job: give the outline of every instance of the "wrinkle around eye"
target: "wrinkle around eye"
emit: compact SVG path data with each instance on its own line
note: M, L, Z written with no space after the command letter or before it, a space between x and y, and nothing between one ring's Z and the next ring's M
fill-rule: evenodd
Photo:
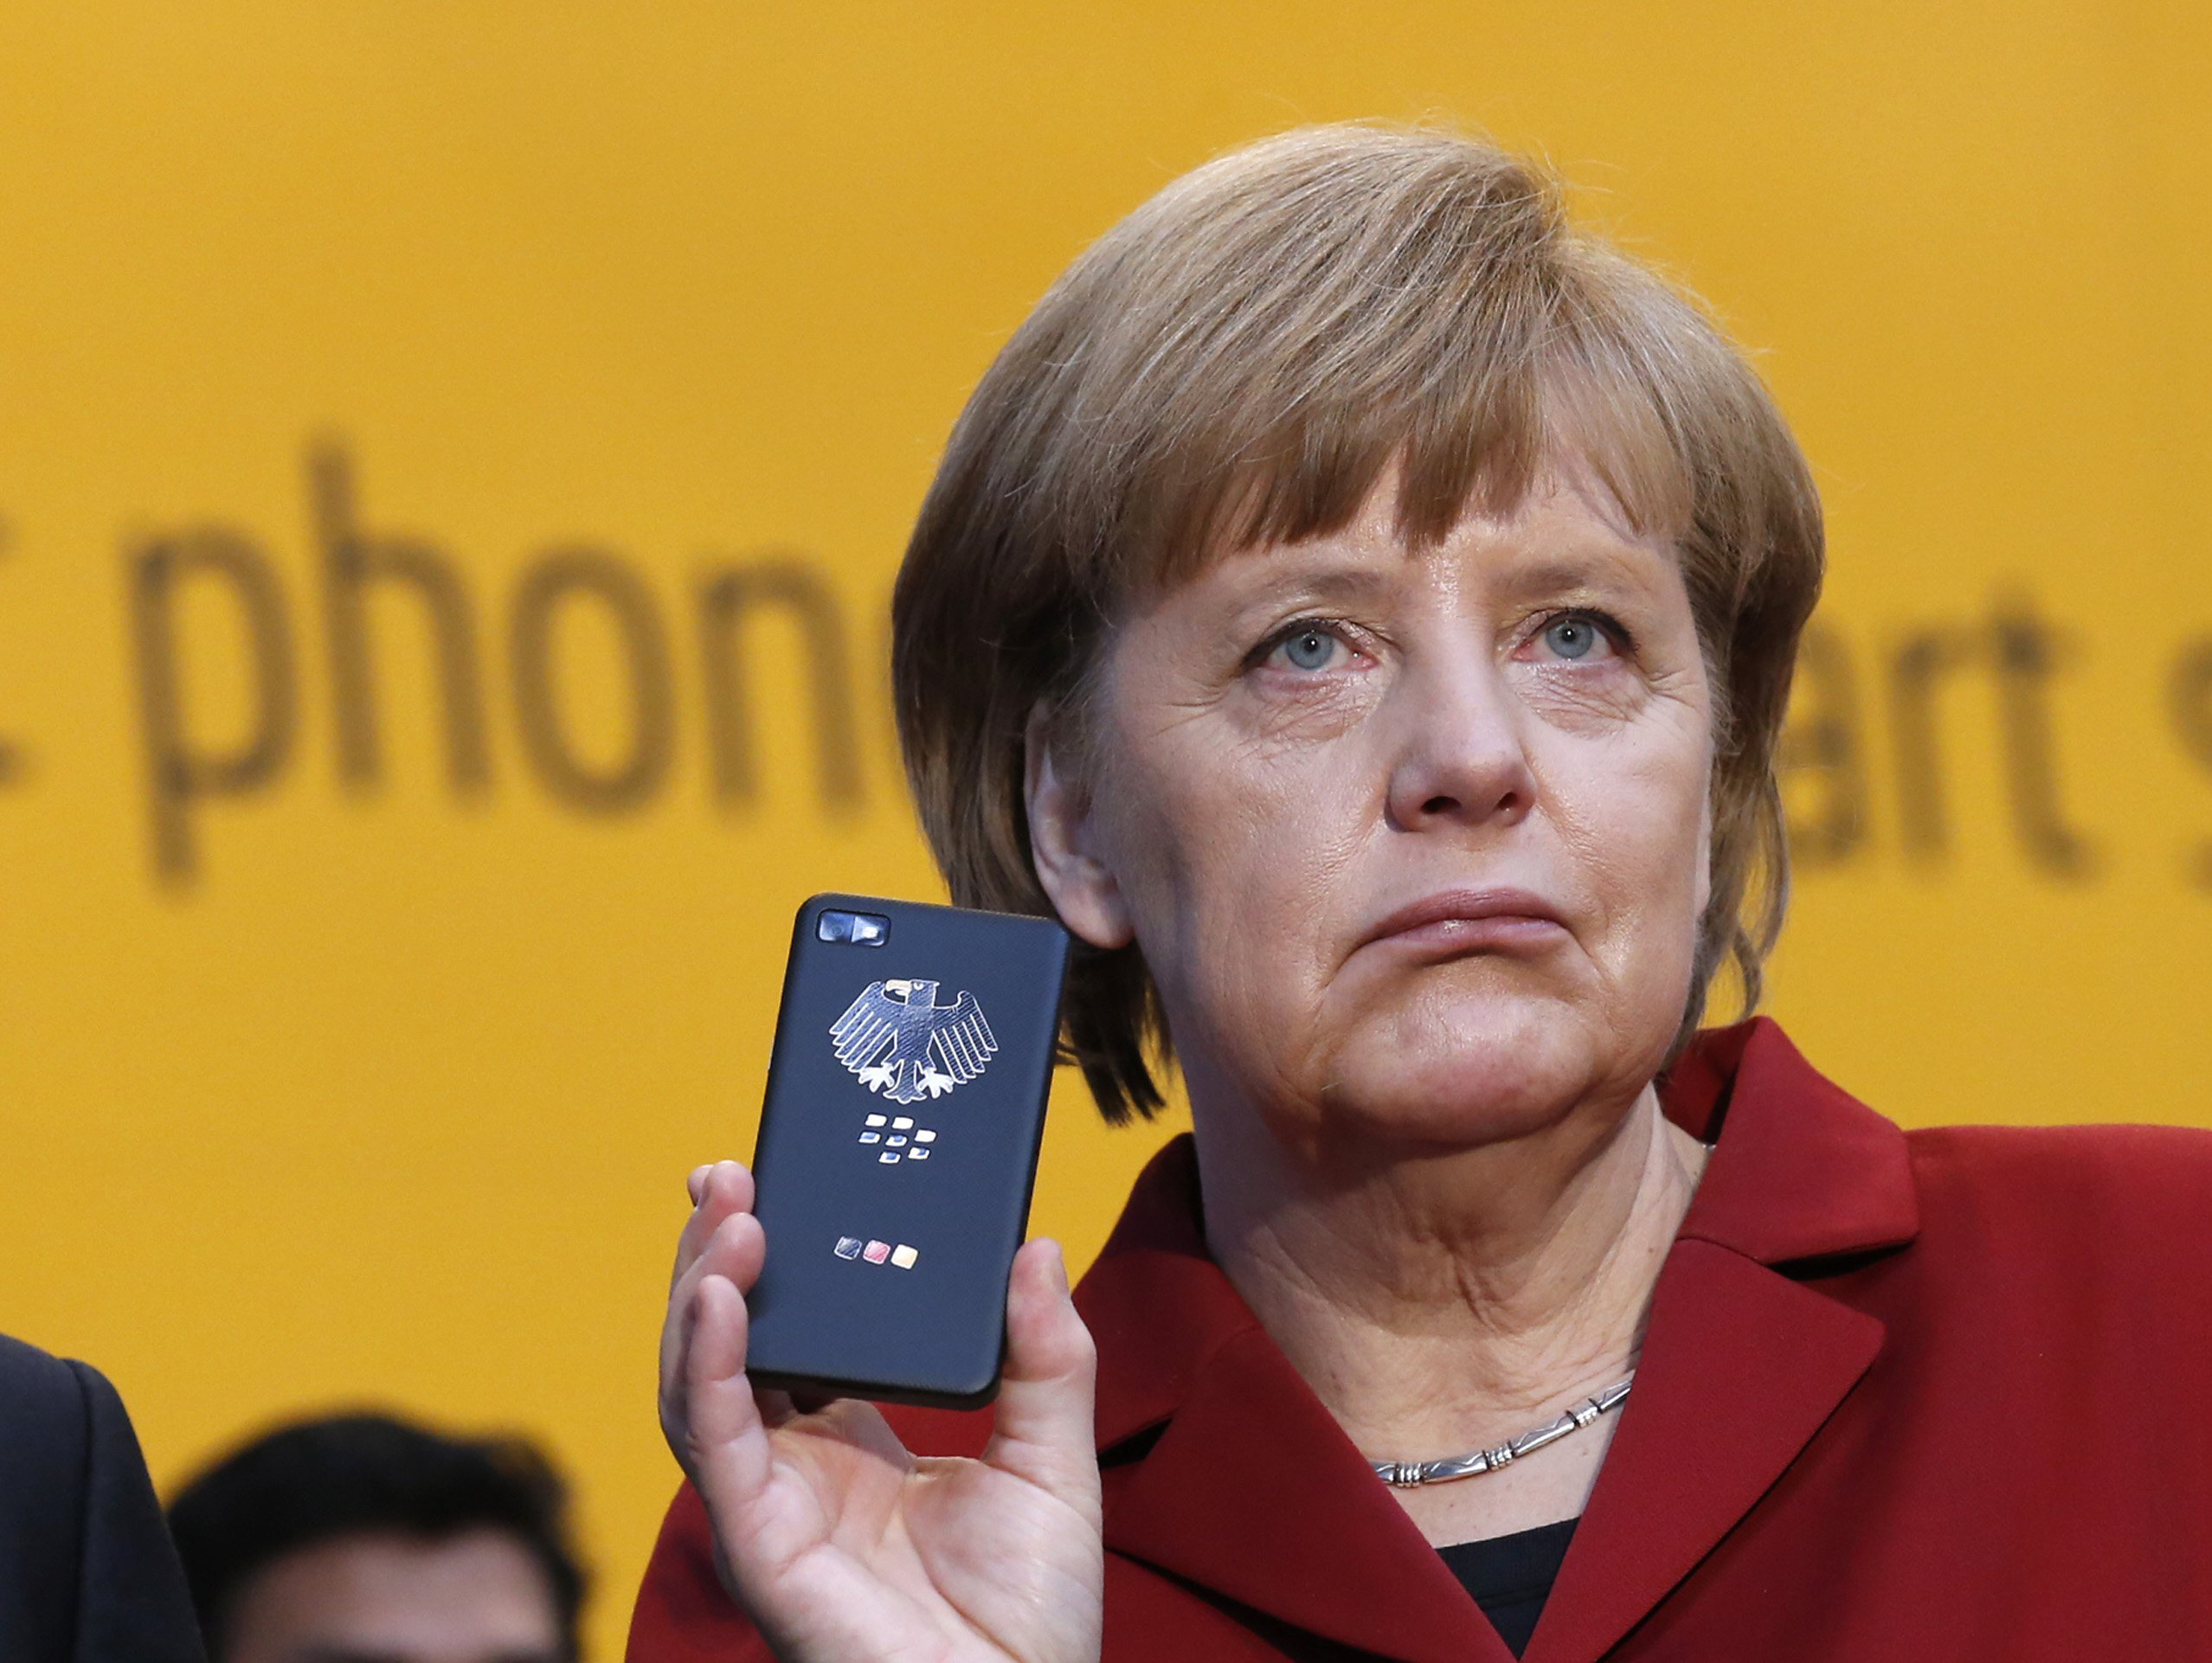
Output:
M1253 665L1238 684L1242 720L1272 742L1308 742L1338 736L1357 724L1381 696L1388 683L1380 673L1385 665L1347 645L1341 665L1309 671L1264 662Z

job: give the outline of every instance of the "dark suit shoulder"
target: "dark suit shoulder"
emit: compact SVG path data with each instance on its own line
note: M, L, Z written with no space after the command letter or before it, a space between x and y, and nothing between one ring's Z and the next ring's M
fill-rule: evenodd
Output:
M24 1343L0 1336L0 1655L42 1660L70 1658L74 1646L91 1453L89 1419L83 1383L69 1364Z
M46 1394L55 1405L77 1401L78 1391L74 1373L68 1364L42 1349L4 1334L0 1334L0 1393L4 1393L11 1407L24 1401L26 1394Z
M201 1650L190 1601L127 1412L113 1388L97 1370L0 1336L0 1659L23 1663L199 1663Z
M86 1384L75 1366L17 1339L0 1335L0 1506L16 1511L10 1499L43 1498L34 1506L50 1506L55 1493L81 1491L87 1451L88 1406Z

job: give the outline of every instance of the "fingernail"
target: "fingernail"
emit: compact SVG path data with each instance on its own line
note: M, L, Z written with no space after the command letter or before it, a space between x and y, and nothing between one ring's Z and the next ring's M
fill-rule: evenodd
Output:
M706 1184L712 1169L711 1164L706 1164L695 1168L689 1175L687 1180L687 1190L691 1201L697 1206L704 1194Z
M1071 1295L1071 1283L1063 1250L1056 1240L1046 1238L1051 1243L1053 1277L1058 1292L1064 1297Z

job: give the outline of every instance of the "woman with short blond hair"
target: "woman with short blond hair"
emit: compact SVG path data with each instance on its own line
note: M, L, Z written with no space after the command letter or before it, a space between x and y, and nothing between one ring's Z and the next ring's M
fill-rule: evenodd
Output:
M2212 1139L2189 1131L1900 1130L1815 1073L1769 1020L1698 1031L1716 975L1755 1003L1787 891L1775 757L1795 649L1821 582L1821 514L1804 460L1754 372L1692 304L1566 220L1557 187L1532 165L1460 136L1352 125L1284 134L1175 181L1077 260L1004 349L960 419L910 546L894 607L897 716L923 823L957 903L1058 915L1077 937L1064 1035L1109 1120L1151 1114L1172 1063L1187 1088L1194 1132L1161 1152L1071 1302L1049 1243L1024 1249L1010 1287L1006 1384L993 1416L794 1405L745 1381L745 1295L768 1250L736 1162L696 1172L662 1347L663 1421L687 1475L639 1603L631 1659L1164 1659L1644 1660L2045 1659L2212 1653L2201 1518L2212 1486L2204 1407L2212 1333L2195 1221L2212 1184Z

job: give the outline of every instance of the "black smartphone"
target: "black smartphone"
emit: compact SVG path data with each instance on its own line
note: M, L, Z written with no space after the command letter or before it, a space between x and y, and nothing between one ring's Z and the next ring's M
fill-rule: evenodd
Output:
M797 911L754 1160L757 1213L767 1239L764 1268L749 1297L749 1374L756 1384L801 1393L972 1409L995 1397L1002 1364L1007 1276L1025 1233L1054 1056L1069 935L1055 921L847 895L816 895Z

